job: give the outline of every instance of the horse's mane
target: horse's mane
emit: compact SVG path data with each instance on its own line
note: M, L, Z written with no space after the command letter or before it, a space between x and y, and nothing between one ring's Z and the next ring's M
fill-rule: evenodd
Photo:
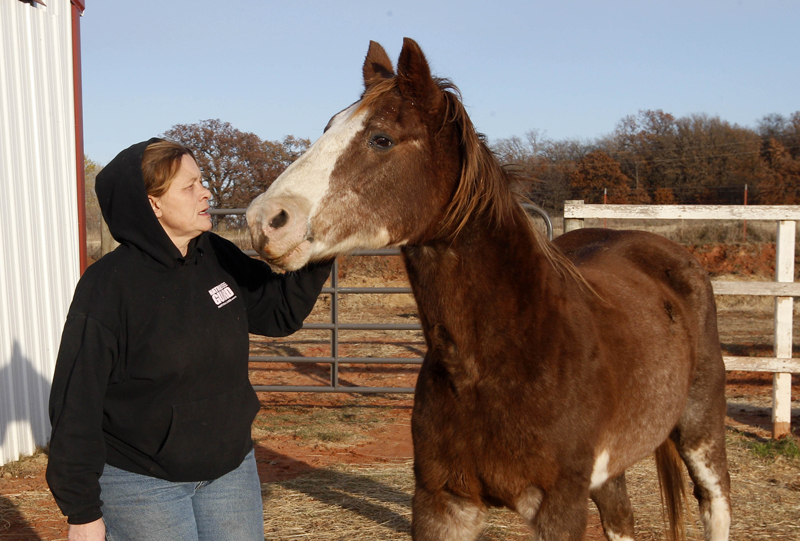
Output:
M437 79L439 86L445 96L447 104L445 123L450 122L455 126L460 139L462 162L460 181L445 218L443 228L453 230L453 237L459 233L473 214L487 213L493 223L498 224L509 221L520 227L528 227L532 233L536 244L556 271L563 277L571 277L593 290L571 261L538 230L531 216L523 210L524 223L516 223L523 202L532 203L526 197L511 189L515 180L509 171L502 166L486 142L485 136L476 130L465 110L459 89L448 79Z
M511 189L511 179L508 174L501 166L488 146L484 135L477 132L464 107L459 90L452 82L446 79L438 79L437 82L445 98L446 108L444 122L453 126L459 139L461 160L461 174L459 182L443 223L443 228L452 231L454 237L461 231L473 215L487 214L494 223L499 224L510 220L514 221L517 214L515 208L518 203Z

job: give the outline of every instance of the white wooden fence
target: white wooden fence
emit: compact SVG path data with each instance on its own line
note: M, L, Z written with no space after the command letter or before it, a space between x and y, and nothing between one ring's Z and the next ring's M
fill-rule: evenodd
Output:
M724 357L726 370L773 372L773 404L772 411L773 437L778 437L791 433L791 373L800 373L800 360L792 357L793 297L800 296L800 283L794 283L794 267L796 222L800 219L800 206L716 206L694 205L690 206L670 205L586 205L581 201L566 201L564 211L564 233L582 227L585 218L616 219L702 220L726 220L777 221L776 260L776 274L774 282L742 282L712 281L716 295L775 296L774 357Z

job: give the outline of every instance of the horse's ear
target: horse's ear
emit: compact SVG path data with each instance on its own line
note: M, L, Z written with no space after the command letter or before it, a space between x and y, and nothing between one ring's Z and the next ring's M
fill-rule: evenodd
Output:
M372 85L381 80L395 76L391 61L383 47L376 42L370 41L369 49L363 67L363 73L365 89L369 89Z
M441 96L440 88L432 76L429 65L419 45L413 40L405 37L397 67L399 84L403 93L420 102L433 106L437 105Z

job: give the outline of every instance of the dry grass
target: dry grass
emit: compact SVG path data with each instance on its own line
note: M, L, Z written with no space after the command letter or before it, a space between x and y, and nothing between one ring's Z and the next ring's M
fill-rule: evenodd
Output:
M23 457L16 461L8 463L0 467L0 478L4 479L17 478L23 478L35 475L46 467L47 461L46 449L38 448L33 455Z
M400 539L402 534L408 534L410 526L410 500L413 482L410 472L410 464L389 464L377 466L343 466L307 474L286 482L265 484L262 490L264 495L266 539L270 540L307 539L378 540Z
M364 466L341 466L304 475L289 481L263 484L267 540L308 539L320 540L381 541L410 539L411 501L413 482L411 462ZM761 458L753 452L754 444L763 440L752 433L729 430L728 447L732 488L733 521L731 538L737 540L800 539L800 459L778 455L772 458ZM637 540L665 540L661 506L654 462L649 458L628 471L628 486L636 518ZM530 534L518 515L504 510L492 510L487 528L479 539L483 541L512 541L530 539ZM689 539L699 540L703 537L696 505L691 501L692 519L688 529ZM596 512L592 506L592 523L597 524Z
M363 408L356 405L346 405L340 408L311 408L303 406L295 406L273 407L270 415L259 415L254 422L253 429L254 439L268 442L271 435L288 435L297 440L321 444L327 448L340 447L350 447L368 439L367 432L379 424L385 423L388 416L388 407L379 407Z
M41 477L47 465L47 455L42 449L32 455L0 467L0 530L0 539L17 540L40 540L53 541L66 539L66 528L64 518L58 509L48 489L34 480ZM7 491L5 482L13 483L14 490Z
M262 484L267 540L314 540L381 541L410 539L411 501L413 482L411 461L366 465L341 465L318 470L287 481ZM728 429L728 450L732 488L733 520L731 539L748 541L800 539L800 459L796 455L797 443L776 445L757 433ZM63 520L45 487L34 490L3 491L0 497L0 539L63 539ZM637 538L641 541L665 540L661 508L653 460L648 459L628 470L628 486L636 518ZM530 539L529 531L518 516L505 510L492 510L480 541L513 541ZM39 454L5 466L2 471L20 478L39 476L46 465L46 455ZM702 540L696 505L690 501L694 516L688 531L690 540ZM335 415L356 415L355 426L367 429L372 423L368 416L345 410ZM318 417L303 415L310 426L317 422L324 426L337 421L326 413ZM589 539L599 539L596 511L591 507ZM11 524L22 522L36 527L17 529L15 534L7 533ZM297 423L297 416L286 413L284 423Z

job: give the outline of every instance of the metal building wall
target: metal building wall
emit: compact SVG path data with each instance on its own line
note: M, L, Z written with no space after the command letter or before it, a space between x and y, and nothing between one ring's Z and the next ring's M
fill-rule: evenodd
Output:
M79 272L75 112L73 85L71 0L47 0L45 5L14 0L0 0L0 194L0 466L47 444L50 429L47 412L49 390L62 328Z

